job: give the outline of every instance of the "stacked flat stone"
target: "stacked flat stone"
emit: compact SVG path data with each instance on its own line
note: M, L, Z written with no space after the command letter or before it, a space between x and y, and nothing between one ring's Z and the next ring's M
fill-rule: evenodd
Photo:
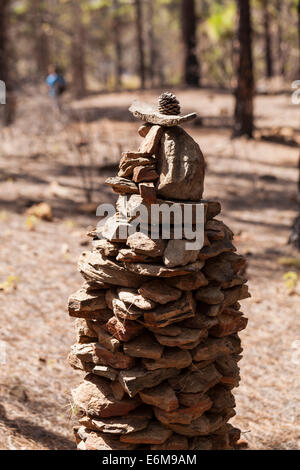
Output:
M71 365L87 374L81 384L71 392L80 425L74 429L79 450L191 450L234 449L241 432L227 422L235 415L235 402L232 389L238 386L240 378L238 364L242 350L238 332L246 327L247 321L240 309L239 300L249 297L245 276L245 258L236 254L231 230L216 216L221 212L220 202L202 200L204 172L204 161L200 148L182 128L174 124L174 116L162 118L163 125L158 124L159 113L137 103L130 110L146 122L138 131L144 139L138 152L127 152L122 155L118 177L106 181L120 197L116 207L119 211L122 196L128 196L128 207L135 208L142 203L148 207L155 203L203 204L205 208L205 229L204 246L199 250L186 250L186 240L172 239L172 229L169 239L152 239L146 233L140 232L120 236L120 224L124 223L116 215L102 227L102 239L98 238L96 229L88 234L93 237L93 251L82 253L78 268L86 281L81 289L69 298L69 314L76 319L77 342L72 348L69 358Z

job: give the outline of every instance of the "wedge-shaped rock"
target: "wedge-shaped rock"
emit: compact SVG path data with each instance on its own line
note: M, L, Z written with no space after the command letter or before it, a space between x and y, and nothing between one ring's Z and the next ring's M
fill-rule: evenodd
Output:
M139 398L125 398L122 400L116 400L113 396L109 380L90 374L84 380L78 387L72 390L72 395L74 403L79 409L83 411L89 416L107 418L115 416L122 416L127 415L130 411L135 409L141 402Z
M150 129L142 143L139 149L140 152L151 155L155 153L158 147L161 138L163 133L163 129L164 128L159 125L153 125Z
M228 337L219 339L215 339L209 338L206 342L199 345L193 352L193 360L196 361L214 360L219 357L223 355L234 354L240 354L242 351L240 339L236 336L230 336Z
M174 337L157 334L155 336L158 342L164 346L173 347L181 347L184 345L188 346L188 345L196 343L199 344L199 342L207 337L207 330L202 330L185 328L181 328L181 332L178 336Z
M185 275L172 278L168 279L167 282L170 286L176 287L182 291L189 291L197 289L201 287L206 286L208 285L208 281L205 277L203 273L199 271L193 274Z
M97 366L95 366L92 371L93 373L94 374L99 376L104 377L112 381L115 381L118 375L118 371L112 368L113 367L99 365Z
M121 371L119 375L119 381L123 387L130 397L134 397L137 393L147 388L155 386L159 384L168 378L176 376L179 372L176 368L160 369L152 371L149 371L141 367L137 367L128 371Z
M163 444L161 445L153 445L151 446L151 450L187 450L189 449L188 441L186 437L174 434Z
M189 393L205 392L220 382L222 376L212 364L204 368L195 372L190 371L181 373L178 377L175 377L168 380L170 384L174 390L182 392Z
M156 327L148 327L149 330L155 334L161 334L165 336L169 336L174 337L180 335L181 331L181 327L176 325L171 325L162 328Z
M152 421L145 430L140 431L133 433L128 434L120 436L120 441L133 444L163 444L171 435L173 431L166 429L158 423Z
M141 153L125 153L121 159L120 164L120 169L118 173L119 177L127 178L132 176L135 168L140 167L154 166L155 162L154 158L150 158Z
M198 311L198 307L197 305L197 310L194 317L187 320L186 320L184 324L186 328L195 329L208 330L214 326L218 323L218 321L216 317L209 317L206 315Z
M114 298L112 302L113 307L113 311L116 316L124 320L135 320L139 318L143 313L144 312L140 309L139 309L134 306L127 304L125 304L122 300Z
M140 253L136 253L134 250L125 248L120 250L119 250L118 254L116 258L117 261L128 262L136 262L134 263L140 262L144 263L153 262L154 257L150 257Z
M221 413L225 410L233 408L236 406L235 400L233 394L223 386L222 385L218 385L211 390L210 389L208 393L213 403L213 405L210 411L212 413L216 413L220 414Z
M77 342L79 343L83 343L92 342L92 339L96 339L97 338L97 334L95 330L93 328L93 323L92 321L81 318L76 318L75 323L74 323L77 336ZM80 339L84 338L84 340Z
M246 328L248 321L247 317L240 316L234 315L236 316L225 314L227 313L221 313L218 317L218 324L213 327L210 331L211 336L217 337L219 338L227 336L237 332L241 331Z
M152 204L156 204L157 202L156 190L155 186L153 182L142 182L138 184L139 188L139 192L142 198L143 202L150 205Z
M160 277L172 277L180 275L188 274L192 272L197 272L203 267L204 263L202 261L198 261L190 264L184 267L170 268L157 264L137 263L124 263L128 270L141 276Z
M87 293L85 289L81 288L75 293L69 297L68 304L68 308L70 316L77 317L85 317L86 314L108 308L105 301L105 291L100 290L96 293L92 295Z
M246 259L242 256L238 255L235 253L224 253L214 258L207 261L203 270L207 278L221 283L224 282L230 282L235 276L238 271L244 268L246 264Z
M89 433L82 442L85 446L81 447L85 450L103 451L116 450L122 451L126 450L133 450L136 446L132 444L120 442L119 439L113 438L110 435L93 431L89 431Z
M79 270L85 279L95 281L100 281L114 285L128 287L139 287L141 283L141 280L139 276L133 272L129 272L122 265L100 255L100 253L85 253L80 257L79 264Z
M240 370L238 366L236 357L233 355L228 355L223 357L218 358L215 363L217 369L222 375L221 383L231 385L236 387L239 382L240 378L239 374Z
M150 333L146 333L126 343L123 347L125 354L132 357L137 357L160 360L163 351L163 347L156 341L154 336Z
M139 292L142 296L160 304L166 304L169 302L176 301L181 297L182 293L179 289L170 286L163 280L153 280L145 283L140 287Z
M120 246L120 244L112 242L106 239L101 239L97 240L93 240L93 250L99 252L104 256L108 257L112 256L113 257L117 256Z
M134 169L133 174L133 181L137 183L144 182L152 182L157 180L159 176L155 170L155 168L151 166L146 167L142 166L139 166Z
M182 407L172 411L167 412L158 408L154 408L155 416L162 424L167 426L172 423L189 424L191 423L191 421L196 419L203 415L204 412L208 410L212 407L212 402L209 397L204 395L203 400L194 405L190 407Z
M179 405L177 398L173 390L166 381L162 384L157 385L159 386L144 389L144 390L138 393L142 401L148 405L155 406L166 411L171 411L176 409Z
M219 240L226 238L230 240L234 239L233 238L233 232L221 221L215 219L213 220L209 220L205 225L205 231L209 239L214 241Z
M233 279L227 282L223 282L221 283L221 287L224 289L226 289L234 287L239 286L246 283L248 280L247 278L238 274L233 278Z
M193 297L191 293L187 292L178 300L165 305L156 307L156 309L151 312L145 312L144 317L145 324L151 326L159 326L163 327L169 325L173 323L178 322L185 318L193 317L195 313L195 303Z
M140 408L123 417L101 419L92 418L85 416L79 419L79 423L89 429L101 432L107 434L112 434L119 435L128 434L134 432L140 431L147 428L152 416L152 409Z
M118 295L120 300L127 304L133 305L138 308L144 310L150 310L156 307L156 303L146 298L133 289L118 289Z
M182 392L177 393L177 397L180 404L181 405L186 407L190 407L195 406L199 403L203 402L206 396L207 397L203 392L193 393L185 393L184 391Z
M221 290L220 287L216 286L211 286L213 287L203 287L198 289L196 293L196 299L207 304L213 305L222 303L224 299L224 295Z
M241 286L235 287L228 289L223 290L224 298L223 307L225 307L229 306L233 304L239 300L245 299L251 296L248 290L248 286L247 285L243 285Z
M152 240L149 236L142 232L136 232L129 236L126 243L132 249L138 253L144 254L151 257L157 257L162 256L166 246L166 241L161 239L156 239Z
M182 369L189 366L192 361L192 357L188 351L183 351L179 349L169 348L165 349L161 358L156 360L146 359L142 361L147 370L154 370L164 368L173 368Z
M169 424L168 427L177 433L190 437L197 436L204 436L212 434L216 431L225 423L225 419L223 417L215 415L203 415L187 425L181 424Z
M227 240L223 239L225 240L221 240L213 242L210 246L203 247L200 251L198 257L198 259L205 260L215 257L225 252L232 252L236 251L236 249L232 243L231 241Z
M94 328L97 333L98 340L99 344L100 344L107 349L112 352L116 352L119 351L120 347L120 342L110 334L98 325L95 325Z
M94 343L91 343L87 344L76 344L71 347L71 350L69 356L69 361L72 366L72 367L82 369L82 364L84 363L101 364L101 362L98 356L97 355L96 356ZM76 357L80 362L81 360L81 364L73 358Z
M128 369L134 366L135 362L133 358L127 356L121 352L114 352L110 351L98 343L95 343L95 353L99 359L99 363L103 365L107 365L117 369Z
M187 240L170 240L168 243L166 248L164 252L163 260L165 265L170 268L178 266L184 266L188 264L196 261L200 250L187 250L186 248Z
M138 194L139 192L137 185L132 181L128 179L120 177L111 177L107 179L106 178L105 184L111 186L114 191L115 192L122 195L127 194Z
M112 317L106 324L108 330L114 337L120 341L126 342L130 340L140 334L144 328L143 326L134 321L128 320L129 321L120 320L116 317Z

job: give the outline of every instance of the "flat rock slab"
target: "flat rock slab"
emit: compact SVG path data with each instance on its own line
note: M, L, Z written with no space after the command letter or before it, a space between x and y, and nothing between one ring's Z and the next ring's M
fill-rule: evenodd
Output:
M164 348L156 341L154 336L148 333L143 334L143 335L136 338L124 344L123 348L126 355L133 357L137 357L158 360L161 358Z
M118 375L118 371L112 368L113 367L98 365L93 368L92 373L96 375L110 379L111 381L115 381Z
M203 415L204 412L209 410L212 406L212 400L207 396L203 394L203 399L196 404L192 406L188 407L180 407L175 410L171 411L165 411L158 408L154 408L155 415L158 420L164 425L168 425L174 423L187 424Z
M128 179L120 177L110 177L105 180L105 184L106 184L112 187L113 191L117 193L122 195L127 194L139 194L138 186L132 181Z
M236 336L228 336L228 337L217 339L210 338L204 343L199 345L193 352L193 357L194 361L199 361L214 360L219 357L223 355L234 354L239 354L242 352L241 343L240 339Z
M105 291L100 290L93 294L87 293L85 288L81 288L75 293L70 296L68 302L68 308L70 316L74 316L77 317L82 314L92 312L96 310L106 309L107 307L105 300Z
M225 421L223 417L215 415L203 415L187 425L181 424L169 424L168 427L177 433L190 437L197 436L204 436L212 434L216 431L223 425Z
M110 381L104 378L93 375L88 375L78 387L72 390L72 395L74 403L79 409L84 411L88 416L95 417L109 418L115 416L122 416L126 415L137 407L141 402L139 398L125 398L122 400L116 400L111 390Z
M150 155L155 154L156 151L163 133L163 128L159 125L153 125L149 130L142 143L139 149L139 151Z
M123 302L134 306L143 310L149 310L154 309L156 305L155 302L144 297L139 293L132 289L126 289L122 288L124 289L118 289L118 293L119 299L123 301Z
M149 299L160 304L166 304L169 302L176 301L181 297L182 293L180 290L169 285L163 280L153 280L143 284L140 288L139 291L140 294Z
M98 419L92 418L85 416L83 418L79 419L79 423L87 428L107 434L113 434L117 435L128 434L134 432L140 431L147 428L152 416L152 409L144 409L142 410L136 410L124 417L111 418L103 419Z
M225 313L221 313L218 317L218 324L213 327L210 332L211 336L221 338L232 334L241 331L246 328L248 321L247 317L239 316L235 316L229 315Z
M171 436L172 432L161 425L155 422L151 422L146 429L138 432L125 435L120 437L120 441L133 444L162 444Z
M172 387L176 391L184 392L189 393L195 393L200 392L204 393L221 381L222 375L219 373L214 365L210 365L195 372L184 372L178 376L170 379L169 382Z
M204 265L204 261L197 261L186 266L185 267L169 268L159 264L135 263L124 263L127 269L133 273L141 276L156 277L175 277L175 276L188 274L192 272L196 272L200 270Z
M85 450L104 451L113 450L117 450L121 451L126 450L134 450L136 446L132 444L122 442L118 439L113 438L109 435L102 433L98 433L91 430L82 442L84 444L82 448Z
M219 286L215 286L209 287L210 286L206 287L203 287L198 289L196 293L196 299L202 302L212 305L219 304L223 302L224 300L224 295L221 290Z
M163 444L161 445L153 445L151 446L151 450L180 450L188 450L189 448L188 440L186 437L174 434Z
M223 240L216 241L211 244L211 245L203 247L200 251L198 257L198 259L207 260L207 259L215 257L225 252L232 252L236 251L236 249L230 240Z
M137 367L128 371L121 371L119 375L119 381L128 395L131 397L133 397L139 392L146 388L152 387L157 385L169 378L178 375L179 371L175 368L164 369L160 369L153 371L149 371L141 367Z
M195 302L191 293L187 292L178 300L164 305L157 306L153 311L149 311L144 313L144 321L146 325L153 326L158 326L163 327L180 321L185 318L189 318L194 316L195 312Z
M208 285L208 281L202 272L201 273L200 271L193 274L192 274L181 276L176 277L168 279L167 282L170 286L175 287L181 290L182 291L188 291L195 290L201 287L206 286Z
M128 356L123 353L118 351L114 352L110 351L98 343L95 343L95 353L99 359L101 364L110 366L117 369L128 369L134 366L135 362L134 358Z
M158 112L156 106L149 103L142 102L135 100L130 107L129 111L136 117L147 123L155 124L161 126L167 127L176 126L188 121L192 120L197 117L196 113L191 113L183 116L177 115L165 115Z
M113 285L128 287L139 287L141 283L140 277L135 272L129 272L123 265L111 260L111 259L104 257L99 253L84 253L79 260L79 270L85 279L97 282L100 281Z
M164 368L173 368L182 369L188 367L192 362L192 357L188 351L183 351L179 349L168 348L164 350L164 352L161 358L156 360L146 359L142 361L147 370L154 370Z
M166 381L162 384L157 385L159 386L144 389L143 391L139 392L139 396L143 402L149 405L154 406L166 411L171 411L176 409L179 405L178 400L175 393L171 387L170 387Z
M184 346L188 349L193 349L195 343L199 345L199 342L207 337L207 330L202 330L185 328L181 328L181 332L177 337L165 336L160 334L156 334L155 336L158 342L164 346L173 347L180 347ZM189 348L189 344L191 347Z

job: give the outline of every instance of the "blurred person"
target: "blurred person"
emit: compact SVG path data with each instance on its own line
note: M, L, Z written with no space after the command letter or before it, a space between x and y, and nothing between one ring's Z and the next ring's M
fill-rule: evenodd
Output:
M66 82L59 67L51 65L48 70L48 75L46 79L46 83L48 86L48 91L50 98L51 98L55 108L61 111L62 109L61 97L66 90Z

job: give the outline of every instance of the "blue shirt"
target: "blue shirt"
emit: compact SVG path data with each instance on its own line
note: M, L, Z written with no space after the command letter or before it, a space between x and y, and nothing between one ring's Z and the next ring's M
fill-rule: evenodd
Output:
M46 82L49 87L49 95L52 97L54 97L58 95L57 90L57 85L60 85L65 86L65 84L66 84L64 79L62 76L55 73L51 74L50 73L46 79Z

